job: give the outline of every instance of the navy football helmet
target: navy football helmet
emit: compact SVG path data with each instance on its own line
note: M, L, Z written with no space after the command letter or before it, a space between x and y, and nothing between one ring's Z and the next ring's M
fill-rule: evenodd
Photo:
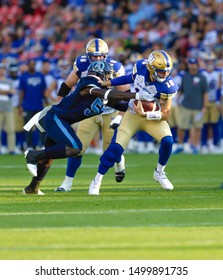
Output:
M102 61L96 61L92 63L91 63L88 68L88 75L93 75L98 76L101 80L106 81L109 79L111 79L113 75L113 71L114 72L111 66L108 62Z

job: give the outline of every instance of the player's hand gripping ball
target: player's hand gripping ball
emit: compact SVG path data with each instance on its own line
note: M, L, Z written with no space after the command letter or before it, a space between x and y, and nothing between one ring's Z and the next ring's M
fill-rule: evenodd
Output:
M160 110L160 106L159 105L155 100L153 101L140 100L143 108L144 110L144 112L152 112ZM134 103L137 107L138 101L139 100L136 100L135 99Z

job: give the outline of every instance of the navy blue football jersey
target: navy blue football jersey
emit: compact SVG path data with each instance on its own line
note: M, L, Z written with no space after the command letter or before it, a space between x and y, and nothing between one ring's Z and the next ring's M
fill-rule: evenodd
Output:
M104 109L103 99L89 94L83 96L79 94L82 88L89 86L96 86L100 88L102 87L98 82L97 78L93 76L87 76L80 79L74 91L65 97L57 104L52 106L51 111L55 113L58 117L65 120L69 123L72 124L93 116L102 113Z

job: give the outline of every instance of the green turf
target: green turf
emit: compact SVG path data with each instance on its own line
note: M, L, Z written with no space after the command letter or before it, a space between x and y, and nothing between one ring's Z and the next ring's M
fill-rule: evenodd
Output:
M120 184L115 182L112 168L105 177L101 189L100 196L87 196L88 187L96 172L100 157L92 155L86 155L83 159L83 164L76 177L72 191L68 193L57 193L53 191L63 180L67 160L56 160L43 183L41 190L45 192L46 196L28 196L21 193L24 186L28 184L31 177L26 169L25 162L23 156L0 156L1 172L0 195L0 259L80 259L84 260L91 259L163 259L200 259L214 260L223 258L223 191L220 187L223 180L223 155L173 155L170 160L166 172L175 187L174 191L164 191L152 178L153 171L157 161L157 155L126 154L126 179Z

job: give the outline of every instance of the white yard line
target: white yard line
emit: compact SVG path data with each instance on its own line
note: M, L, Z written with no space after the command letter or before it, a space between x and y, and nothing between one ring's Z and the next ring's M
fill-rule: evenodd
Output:
M4 213L0 213L0 216L17 216L22 215L26 216L33 215L91 215L100 214L98 215L105 214L113 214L128 213L157 212L178 212L197 211L223 211L223 208L189 208L175 209L168 208L164 209L139 209L141 210L135 209L127 209L113 210L103 211L105 210L97 211L73 211L69 212L63 211L41 212L18 212Z

